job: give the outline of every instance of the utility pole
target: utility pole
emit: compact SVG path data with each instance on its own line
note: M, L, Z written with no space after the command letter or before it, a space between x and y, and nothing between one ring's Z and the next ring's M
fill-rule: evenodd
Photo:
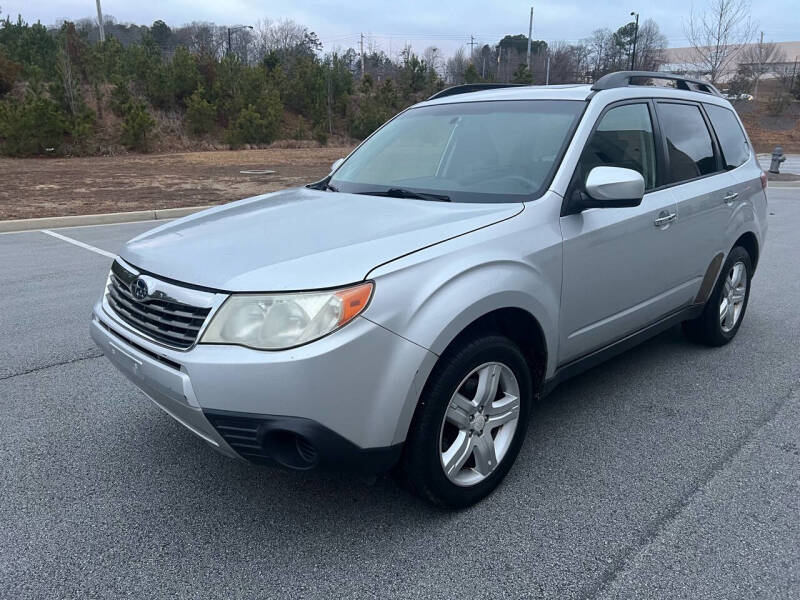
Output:
M548 51L546 61L546 77L545 86L549 85L550 62L550 54L548 49Z
M104 27L103 18L100 0L96 0L97 14L98 18L99 36L99 40L102 44L105 40Z
M363 79L365 75L365 71L364 48L364 36L362 32L360 35L360 45L361 67L361 78Z
M533 6L531 6L530 12L529 27L529 31L527 47L527 64L528 72L531 73L531 41L532 33L533 11Z
M794 61L792 76L791 80L790 89L789 88L790 93L794 90L795 80L797 69L798 59L800 55L796 55Z
M247 25L242 26L238 26L233 28L227 27L227 56L230 56L232 52L232 38L231 36L232 32L236 32L245 29L253 29L253 26Z
M635 64L636 48L638 39L639 19L639 12L632 11L631 16L635 16L635 25L633 45L631 59L630 69L632 72L635 68Z
M501 64L502 50L502 46L498 47L497 66L497 80L501 82Z

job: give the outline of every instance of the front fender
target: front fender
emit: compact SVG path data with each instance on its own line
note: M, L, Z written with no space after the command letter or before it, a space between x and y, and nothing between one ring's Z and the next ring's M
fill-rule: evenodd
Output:
M522 309L534 317L540 326L545 340L547 355L546 376L554 373L557 356L557 334L561 281L561 239L557 224L531 228L531 222L520 217L507 221L503 229L498 225L458 238L382 267L371 274L376 283L375 297L363 316L440 356L456 336L475 320L495 310L506 308Z

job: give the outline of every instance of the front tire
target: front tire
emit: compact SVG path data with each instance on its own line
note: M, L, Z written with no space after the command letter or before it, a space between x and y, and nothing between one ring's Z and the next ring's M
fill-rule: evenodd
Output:
M698 318L683 323L683 329L688 338L692 341L710 346L723 346L734 338L744 318L749 298L752 273L752 260L748 252L740 246L736 246L730 253L721 270L719 278L703 311Z
M402 475L414 492L436 505L449 508L462 508L476 503L493 491L506 475L520 450L526 432L532 397L532 386L530 369L519 347L508 338L492 335L475 339L449 350L440 358L424 390L407 438L401 465Z

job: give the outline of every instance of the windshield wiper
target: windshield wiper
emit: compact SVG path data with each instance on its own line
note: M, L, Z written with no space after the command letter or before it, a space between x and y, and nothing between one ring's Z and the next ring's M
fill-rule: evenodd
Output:
M379 191L359 192L359 194L364 195L384 196L398 198L419 199L424 200L446 202L450 201L450 197L446 195L433 194L420 192L416 192L402 188L390 188L384 191Z

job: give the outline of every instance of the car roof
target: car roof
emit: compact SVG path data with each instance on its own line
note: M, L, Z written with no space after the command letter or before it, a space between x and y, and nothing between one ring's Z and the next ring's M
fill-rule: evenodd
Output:
M423 106L475 102L518 100L573 100L584 101L595 98L603 104L631 98L660 98L689 100L710 103L730 108L730 104L726 99L712 94L663 86L632 85L597 91L593 91L591 84L568 84L564 85L536 86L520 86L502 87L450 95L421 102L415 106Z

